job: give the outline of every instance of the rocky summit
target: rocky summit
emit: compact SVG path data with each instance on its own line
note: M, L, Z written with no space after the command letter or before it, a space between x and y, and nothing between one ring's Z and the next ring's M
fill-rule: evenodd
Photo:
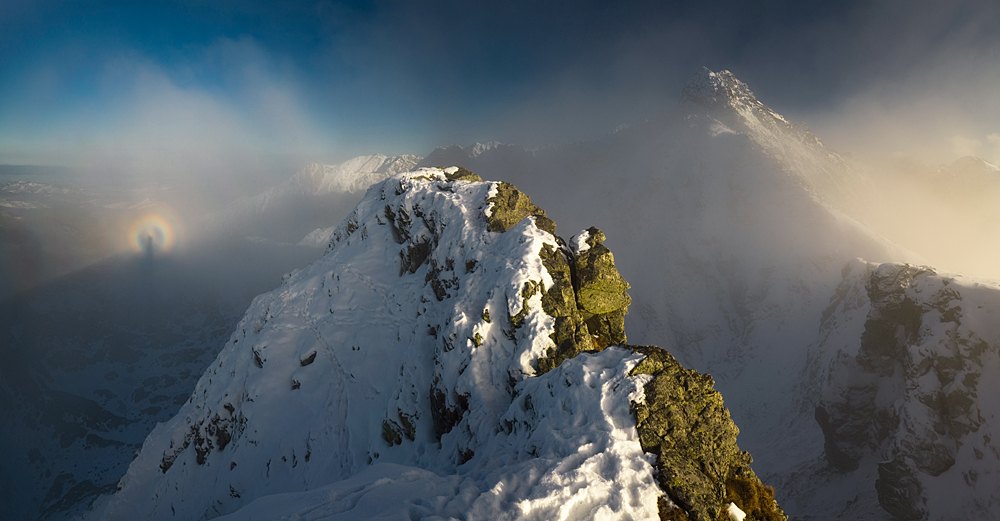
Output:
M523 193L510 183L486 182L467 170L451 167L396 174L371 187L357 208L333 233L324 257L287 277L278 289L257 297L180 412L152 432L103 511L103 519L245 519L299 514L326 519L429 517L475 519L647 519L711 521L743 511L748 519L785 519L771 488L764 486L749 466L753 459L736 445L738 431L710 377L685 368L660 347L628 345L623 321L631 301L602 231L592 227L565 241L556 235L556 224Z

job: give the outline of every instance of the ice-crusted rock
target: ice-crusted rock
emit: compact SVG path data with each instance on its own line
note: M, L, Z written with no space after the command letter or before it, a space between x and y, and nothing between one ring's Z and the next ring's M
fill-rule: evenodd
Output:
M863 282L870 306L857 352L841 351L834 359L822 400L815 415L824 432L826 457L831 466L845 472L877 464L877 478L873 484L881 507L898 519L987 519L994 515L989 505L999 500L1000 473L996 472L1000 455L991 437L999 408L995 399L997 387L990 376L1000 370L1000 326L995 315L1000 307L1000 287L993 282L969 280L935 273L931 268L902 264L869 265Z
M710 378L685 369L659 348L626 346L623 321L630 299L600 230L589 228L570 246L554 235L555 223L511 184L484 182L467 170L451 166L398 174L372 187L350 217L334 231L325 257L286 277L281 287L256 299L179 414L152 432L104 511L104 519L281 517L306 510L335 520L397 515L457 517L468 519L711 519L730 501L753 517L761 505L777 506L748 466L750 458L735 445L736 430ZM667 471L692 483L664 482Z

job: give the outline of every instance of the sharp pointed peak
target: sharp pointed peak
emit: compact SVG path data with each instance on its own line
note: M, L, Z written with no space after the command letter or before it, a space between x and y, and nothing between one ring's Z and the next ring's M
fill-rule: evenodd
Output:
M752 106L761 104L746 84L738 79L733 73L727 70L723 70L716 72L702 66L688 81L683 89L681 102L690 102L709 107L719 107L743 105L748 105Z

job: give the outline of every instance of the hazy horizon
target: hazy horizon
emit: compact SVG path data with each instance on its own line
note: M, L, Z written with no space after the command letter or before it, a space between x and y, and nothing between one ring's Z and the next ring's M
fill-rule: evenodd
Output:
M1000 79L1000 7L991 2L849 2L823 6L790 2L698 4L649 2L548 4L512 3L296 2L274 7L265 2L34 2L7 0L0 32L0 59L8 79L0 88L0 164L71 166L105 174L186 178L218 175L233 183L244 175L316 161L334 163L362 154L428 154L435 146L495 140L529 146L596 139L621 124L642 121L676 105L683 83L701 66L731 70L780 114L807 125L839 152L874 157L908 156L933 163L948 163L967 154L1000 163L1000 100L994 87Z

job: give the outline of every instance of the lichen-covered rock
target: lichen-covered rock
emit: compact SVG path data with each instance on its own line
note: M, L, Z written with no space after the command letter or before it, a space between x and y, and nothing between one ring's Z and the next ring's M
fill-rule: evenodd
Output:
M616 310L627 308L632 301L625 291L631 287L615 268L614 257L611 251L603 245L604 234L595 228L590 228L597 232L590 235L594 238L593 244L576 258L574 284L577 289L577 301L580 308L588 313L596 315L610 313Z
M530 197L520 191L512 184L500 181L496 186L496 195L487 200L492 204L491 212L488 218L488 231L504 232L520 222L527 216L536 216L535 225L555 236L556 228L554 221L547 217L544 210L531 203Z
M647 374L653 377L645 387L645 402L633 404L642 450L657 455L658 480L675 507L661 506L660 519L689 519L695 521L709 521L720 519L725 504L732 502L753 520L783 520L787 518L774 499L773 489L764 486L749 466L752 461L750 454L739 449L736 439L739 432L714 385L712 377L683 367L667 352L654 346L629 346L633 350L645 354L646 358L633 369L633 374Z
M547 290L542 300L545 312L556 319L553 341L556 346L547 356L539 359L539 371L545 372L559 365L562 361L584 351L600 350L612 345L626 344L627 340L624 329L624 317L632 300L626 292L630 286L615 268L613 254L602 244L606 236L596 228L592 227L570 241L576 243L582 235L588 243L589 248L546 248L540 252L545 266L553 280L553 286Z
M577 244L574 267L574 288L576 288L577 302L590 333L600 348L627 342L624 327L624 317L631 302L631 298L626 292L630 287L629 283L622 277L616 269L612 252L604 246L605 236L599 229L592 227L573 240L577 243L581 242L588 247L584 248Z
M552 279L551 287L543 288L542 303L544 312L555 319L554 331L551 336L554 345L545 356L538 360L538 372L545 373L556 367L564 360L586 351L600 350L612 345L625 344L624 318L631 300L626 292L630 286L616 269L613 255L607 247L603 246L604 234L594 227L582 233L587 242L587 248L569 248L561 238L556 237L558 247L545 246L539 253L544 266ZM488 199L489 205L488 230L503 233L529 216L537 227L554 235L557 225L524 194L513 185L501 182L495 185L496 194ZM538 287L526 285L523 291L525 302L537 291ZM518 316L511 316L511 321L516 327L519 323Z
M558 366L563 360L571 358L584 351L596 350L606 346L596 345L578 308L575 288L573 283L572 256L563 248L543 248L540 253L545 267L553 281L553 285L543 294L542 303L545 313L555 318L555 330L552 334L552 339L555 346L547 355L538 361L539 372L544 373Z
M459 181L482 182L482 178L478 175L462 167L452 167L445 170L446 179L449 181Z

